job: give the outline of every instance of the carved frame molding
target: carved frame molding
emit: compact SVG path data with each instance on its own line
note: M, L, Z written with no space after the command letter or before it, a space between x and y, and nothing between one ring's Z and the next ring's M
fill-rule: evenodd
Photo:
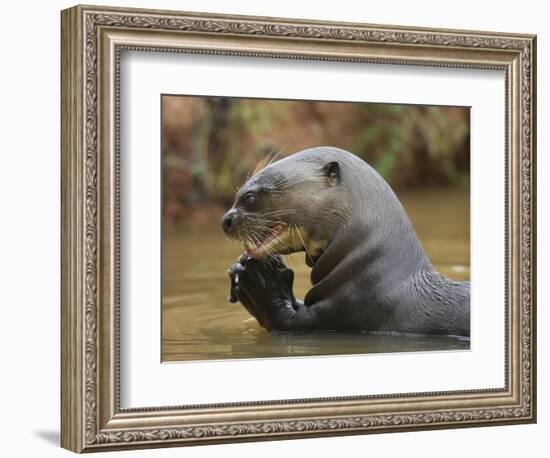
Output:
M62 446L77 452L98 450L254 440L528 422L536 421L535 237L535 87L536 37L524 35L281 19L78 6L62 11ZM119 220L119 81L120 53L128 49L149 52L178 52L266 57L505 70L506 74L506 332L505 388L456 392L402 394L193 406L175 406L152 409L120 409L118 336Z

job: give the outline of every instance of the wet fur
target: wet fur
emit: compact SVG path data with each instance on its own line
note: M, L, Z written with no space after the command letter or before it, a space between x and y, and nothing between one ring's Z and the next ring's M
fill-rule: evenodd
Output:
M265 195L259 212L239 211L237 239L269 225L275 218L261 216L279 211L288 213L272 213L288 224L298 226L305 235L306 243L294 240L289 248L278 254L303 250L305 245L324 247L305 259L312 268L311 275L312 287L302 303L292 295L292 276L280 258L271 256L259 261L245 257L231 268L232 293L266 329L275 332L299 332L324 330L400 332L470 336L470 283L450 280L435 271L430 263L402 206L390 187L375 170L355 155L336 148L324 147L305 150L268 165L253 176L237 193L235 207L239 207L239 199L251 190ZM326 166L337 162L339 169L338 182L327 181ZM234 284L235 273L240 283Z

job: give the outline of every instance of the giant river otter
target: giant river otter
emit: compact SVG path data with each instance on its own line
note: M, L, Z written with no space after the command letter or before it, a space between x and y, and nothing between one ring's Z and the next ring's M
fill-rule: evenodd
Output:
M334 331L394 332L470 336L470 283L453 281L434 271L402 206L391 188L373 168L352 153L334 147L318 147L302 151L270 164L252 176L238 191L234 204L222 219L222 227L228 237L244 242L246 253L230 268L231 286L230 301L240 301L264 328L275 333ZM305 250L306 263L310 266L312 287L302 301L296 300L292 291L294 272L285 266L280 255Z

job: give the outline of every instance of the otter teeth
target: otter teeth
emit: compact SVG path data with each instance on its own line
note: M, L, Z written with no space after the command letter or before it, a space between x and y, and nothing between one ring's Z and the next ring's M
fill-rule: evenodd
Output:
M276 226L272 227L270 233L262 240L258 241L255 243L246 243L245 246L247 254L252 257L258 257L259 253L263 250L272 242L282 233L284 228L282 224L277 224Z

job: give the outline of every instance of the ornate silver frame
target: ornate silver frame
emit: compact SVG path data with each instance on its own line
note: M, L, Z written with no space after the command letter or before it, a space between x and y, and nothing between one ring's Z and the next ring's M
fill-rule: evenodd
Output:
M289 438L534 422L536 417L535 234L535 114L536 36L526 35L357 24L100 7L78 6L62 11L62 410L61 445L75 452ZM161 407L154 409L121 409L119 404L118 335L118 120L119 60L122 49L162 52L183 52L266 57L505 70L506 77L506 240L506 342L505 387L500 389L295 400L201 406Z

